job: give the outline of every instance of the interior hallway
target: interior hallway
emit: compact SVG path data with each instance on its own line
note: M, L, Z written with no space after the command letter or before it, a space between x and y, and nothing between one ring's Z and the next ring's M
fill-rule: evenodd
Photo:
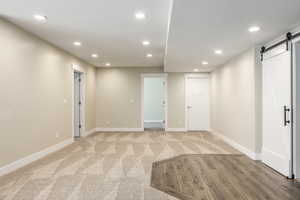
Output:
M239 152L215 136L207 132L177 133L151 132L146 132L142 133L96 133L80 140L67 147L13 173L0 178L0 200L41 200L45 199L76 200L91 199L112 200L123 200L127 199L136 200L166 200L175 198L151 187L150 184L152 162L162 160L184 154L240 154Z

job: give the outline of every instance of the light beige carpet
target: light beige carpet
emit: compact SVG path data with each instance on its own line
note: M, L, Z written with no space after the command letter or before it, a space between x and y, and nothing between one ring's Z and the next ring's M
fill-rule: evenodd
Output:
M0 200L45 200L43 199L69 200L169 200L174 198L151 187L150 184L152 162L183 154L239 154L239 152L208 132L178 133L150 132L143 133L97 133L85 138L81 139L68 147L15 172L0 178Z

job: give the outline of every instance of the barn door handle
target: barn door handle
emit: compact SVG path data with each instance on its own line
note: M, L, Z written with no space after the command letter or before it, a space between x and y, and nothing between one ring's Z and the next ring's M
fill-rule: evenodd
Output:
M291 109L287 108L287 106L284 106L284 126L288 126L286 125L290 124L290 120L287 120L287 113L291 111L289 110Z

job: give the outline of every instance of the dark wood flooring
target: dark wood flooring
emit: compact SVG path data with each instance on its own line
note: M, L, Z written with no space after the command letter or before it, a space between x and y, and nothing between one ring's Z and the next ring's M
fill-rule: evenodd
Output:
M183 155L170 159L153 163L151 182L151 186L168 194L183 200L300 200L300 183L292 180L287 179L258 161L254 161L243 155Z

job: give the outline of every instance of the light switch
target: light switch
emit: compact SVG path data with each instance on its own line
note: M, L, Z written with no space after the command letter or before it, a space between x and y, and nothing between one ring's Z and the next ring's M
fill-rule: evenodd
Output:
M134 103L135 102L134 99L130 99L130 103Z

